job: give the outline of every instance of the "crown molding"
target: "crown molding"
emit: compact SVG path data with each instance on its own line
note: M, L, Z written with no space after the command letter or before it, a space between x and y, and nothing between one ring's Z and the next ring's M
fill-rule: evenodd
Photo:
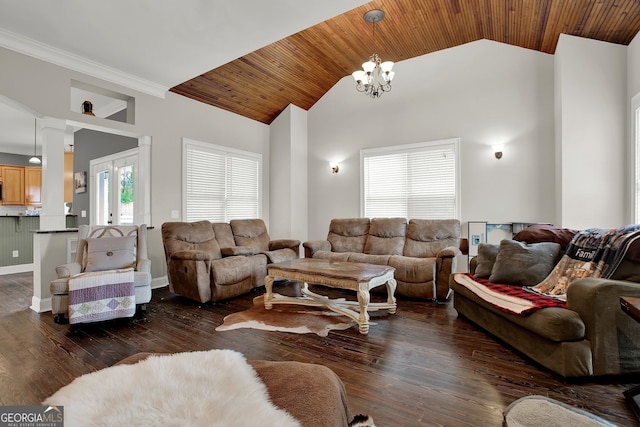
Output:
M53 64L117 84L140 92L160 98L165 98L166 93L170 88L122 71L40 42L0 28L0 46Z

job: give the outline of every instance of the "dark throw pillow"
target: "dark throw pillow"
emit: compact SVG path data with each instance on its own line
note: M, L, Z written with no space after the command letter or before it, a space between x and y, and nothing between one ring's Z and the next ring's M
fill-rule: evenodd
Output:
M561 249L565 248L579 231L577 230L556 227L548 224L536 224L530 226L519 232L513 237L513 240L529 243L548 242L555 242L561 244Z
M476 258L476 267L474 273L474 277L481 278L489 278L491 274L497 255L499 251L499 245L482 243L478 247L478 254Z
M560 244L552 242L545 242L528 244L523 242L505 239L501 241L499 251L489 279L492 283L509 284L523 286L534 286L543 281L552 270L556 263L560 249Z

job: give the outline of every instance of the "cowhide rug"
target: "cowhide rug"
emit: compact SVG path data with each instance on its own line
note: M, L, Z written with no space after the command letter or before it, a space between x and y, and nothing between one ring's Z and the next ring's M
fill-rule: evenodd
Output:
M118 365L80 376L44 401L43 405L62 405L64 409L64 426L69 427L144 426L177 427L246 426L255 425L275 427L300 427L300 423L285 411L276 407L272 404L266 387L241 353L230 350L212 350L162 355L154 355L135 364Z
M314 333L325 338L331 330L346 330L357 323L348 318L332 311L318 307L303 306L284 304L276 305L270 310L265 309L263 295L253 298L253 307L245 311L231 314L225 317L222 325L217 327L215 331L225 331L242 328L249 328L272 331L299 333Z

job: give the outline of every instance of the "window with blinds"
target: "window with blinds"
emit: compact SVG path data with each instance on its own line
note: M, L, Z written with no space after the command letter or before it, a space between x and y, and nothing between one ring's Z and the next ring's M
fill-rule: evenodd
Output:
M261 218L261 186L260 182L262 162L262 155L230 149L225 147L188 140L183 140L183 217L185 221L193 221L206 220L218 222L227 222L233 219L254 218Z
M400 217L420 219L432 219L459 218L459 138L445 140L398 146L361 150L361 171L362 175L361 190L361 213L363 217Z

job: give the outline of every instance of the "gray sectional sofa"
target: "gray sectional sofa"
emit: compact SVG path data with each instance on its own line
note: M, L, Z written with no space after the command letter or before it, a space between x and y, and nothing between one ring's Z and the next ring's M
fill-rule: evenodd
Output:
M449 275L455 270L456 256L459 252L460 238L460 222L454 219L428 220L397 218L343 218L331 220L326 240L304 241L305 257L383 265L388 265L395 268L394 276L397 281L396 295L428 300L446 300L450 294Z
M549 370L563 377L584 377L640 373L640 325L621 310L620 296L640 297L640 246L629 250L625 258L611 278L582 278L575 281L568 287L566 297L566 308L554 307L543 308L527 315L509 313L489 303L460 283L464 280L460 273L452 274L450 284L453 291L454 306L460 316L464 317L510 346ZM563 250L577 231L542 225L529 227L516 235L513 240L530 245L542 242L556 242ZM477 282L473 275L478 259L473 259L471 265L471 278ZM562 250L556 259L561 259ZM503 258L501 262L509 261Z

